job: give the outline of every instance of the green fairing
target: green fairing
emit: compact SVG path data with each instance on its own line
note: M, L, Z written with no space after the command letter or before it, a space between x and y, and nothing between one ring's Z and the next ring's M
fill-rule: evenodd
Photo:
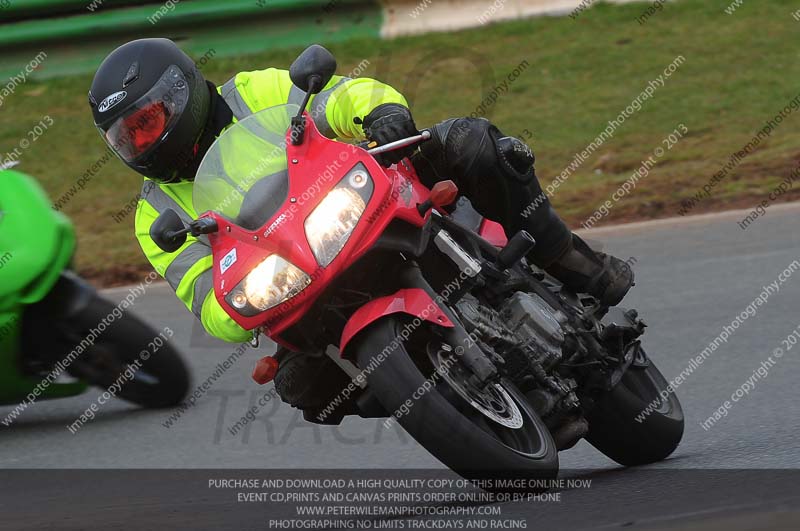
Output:
M16 403L25 398L40 383L41 379L31 379L20 373L18 360L21 317L24 307L40 301L48 294L71 259L75 245L75 237L72 225L66 217L53 209L47 196L35 180L19 172L7 170L0 172L0 404ZM54 398L78 394L86 388L86 383L71 384L52 384L45 387L37 398Z

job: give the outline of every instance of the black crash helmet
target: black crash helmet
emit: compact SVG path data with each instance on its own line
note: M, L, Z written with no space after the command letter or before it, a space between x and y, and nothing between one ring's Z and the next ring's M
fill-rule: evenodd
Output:
M129 167L159 183L167 183L193 179L199 140L209 117L211 90L192 60L169 39L153 38L132 41L116 49L103 61L94 78L88 95L95 123L106 142Z

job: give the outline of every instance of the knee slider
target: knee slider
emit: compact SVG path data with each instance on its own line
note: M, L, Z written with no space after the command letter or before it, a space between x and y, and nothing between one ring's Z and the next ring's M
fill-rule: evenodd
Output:
M533 166L535 159L533 152L523 141L513 137L504 136L497 127L484 118L462 118L446 122L446 133L441 140L449 165L459 170L466 176L483 176L500 174L505 178L525 184L529 183L535 176Z
M500 164L508 176L522 183L529 183L535 176L534 169L535 157L530 147L522 141L513 137L501 137L496 140L497 151Z

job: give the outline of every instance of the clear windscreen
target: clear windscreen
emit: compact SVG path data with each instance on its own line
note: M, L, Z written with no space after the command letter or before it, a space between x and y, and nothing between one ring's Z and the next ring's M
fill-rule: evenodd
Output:
M203 159L196 176L192 202L198 214L208 211L214 211L225 216L246 228L254 230L269 218L285 200L288 189L288 167L286 151L286 135L291 123L291 118L300 110L298 105L282 105L263 110L244 119L231 126L218 137Z

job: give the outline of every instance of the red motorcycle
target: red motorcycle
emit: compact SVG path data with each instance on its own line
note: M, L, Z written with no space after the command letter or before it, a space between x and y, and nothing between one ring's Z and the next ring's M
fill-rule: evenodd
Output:
M290 69L292 82L307 93L303 106L287 105L269 108L241 120L221 134L203 160L195 181L194 204L201 216L186 228L173 210L162 213L150 233L163 250L174 253L191 235L207 234L213 251L215 296L227 313L240 325L297 352L326 352L353 379L327 408L304 414L318 423L339 423L345 414L394 418L421 444L447 466L468 478L552 478L558 473L558 451L569 448L583 437L606 455L624 465L651 463L670 456L682 437L684 420L677 397L644 351L639 340L645 327L634 310L604 307L589 295L572 293L524 258L536 242L524 230L507 240L500 225L484 219L462 201L453 209L458 190L452 181L439 182L430 190L421 184L408 158L388 169L377 163L373 155L424 141L430 133L374 148L337 142L321 135L305 110L309 97L322 89L336 70L336 61L322 46L308 47ZM270 380L278 367L273 357L259 361L254 377L262 383Z

